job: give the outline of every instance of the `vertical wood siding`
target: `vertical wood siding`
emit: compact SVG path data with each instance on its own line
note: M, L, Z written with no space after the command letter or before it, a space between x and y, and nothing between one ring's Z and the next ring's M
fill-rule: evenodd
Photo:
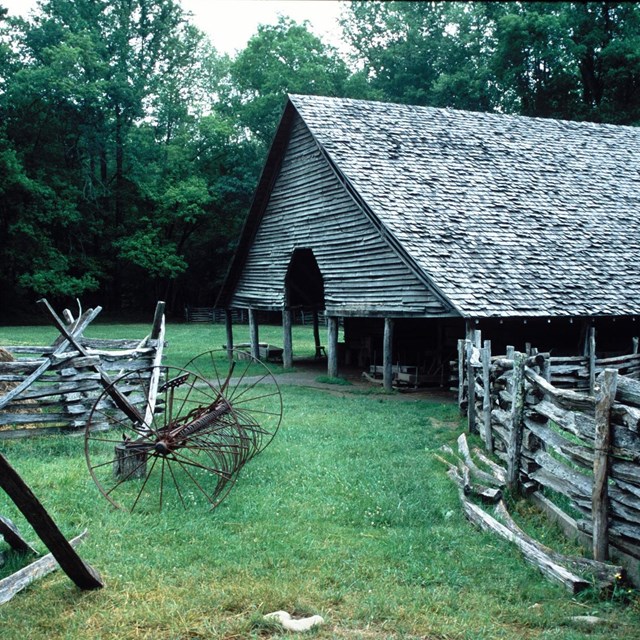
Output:
M384 315L439 316L449 313L441 301L402 261L351 197L319 150L306 125L297 117L283 162L233 296L231 306L264 309L278 309L283 307L285 275L294 250L300 248L312 249L323 277L327 313L333 315Z

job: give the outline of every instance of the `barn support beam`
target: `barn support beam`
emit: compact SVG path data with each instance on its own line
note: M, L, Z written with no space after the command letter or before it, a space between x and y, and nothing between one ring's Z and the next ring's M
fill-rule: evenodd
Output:
M322 357L322 350L320 336L319 327L319 323L318 310L314 308L313 313L313 331L315 346L315 357L318 358Z
M232 313L230 309L225 309L225 319L226 341L227 356L230 361L233 359L233 328Z
M383 348L383 387L387 392L392 390L393 375L392 358L393 332L394 322L392 318L385 318L384 321Z
M338 360L337 356L338 346L338 318L334 316L327 317L327 352L328 366L327 370L328 376L334 378L338 376Z
M283 339L283 368L292 368L293 366L292 331L292 314L291 309L283 306L282 315Z
M250 342L251 353L252 357L259 359L260 354L259 349L259 331L257 319L255 310L253 308L249 308L248 311Z

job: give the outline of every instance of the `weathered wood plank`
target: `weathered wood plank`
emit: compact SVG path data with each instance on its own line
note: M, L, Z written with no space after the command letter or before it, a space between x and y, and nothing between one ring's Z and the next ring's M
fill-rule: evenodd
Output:
M36 580L48 574L57 569L59 565L51 552L20 570L5 578L0 581L0 605L9 601L18 593ZM70 547L75 548L79 543L83 541L87 534L86 528L81 534L69 541Z
M577 593L589 587L591 583L561 566L536 546L516 534L485 511L467 499L462 491L459 491L460 498L465 514L470 521L485 531L494 533L516 545L523 554L526 560L537 568L547 577L560 583L572 593Z

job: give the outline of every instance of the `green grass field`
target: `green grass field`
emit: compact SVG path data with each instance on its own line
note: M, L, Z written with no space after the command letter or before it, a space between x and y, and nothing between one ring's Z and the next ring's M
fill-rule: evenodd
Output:
M281 609L300 615L322 614L327 624L309 634L310 638L466 640L496 639L631 640L639 637L640 603L636 593L570 596L563 588L544 579L511 545L473 528L462 515L456 491L434 455L442 444L452 444L463 427L454 403L396 395L356 393L347 386L331 385L330 390L282 386L285 411L282 427L271 445L245 467L227 499L213 511L166 505L161 513L116 511L100 496L86 469L81 438L50 437L0 443L2 452L30 485L69 539L87 527L90 536L78 551L101 573L107 585L101 591L80 592L60 570L42 579L0 607L1 640L149 639L176 640L291 637L262 619L262 614ZM208 325L168 325L167 359L178 366L200 351L222 346L224 328ZM55 329L0 327L0 345L34 342L45 345L55 337ZM519 506L521 520L543 542L575 552L556 532L527 508ZM89 336L143 337L149 328L142 325L95 325ZM0 514L11 517L40 551L45 549L7 497L0 491ZM314 351L309 327L296 327L294 349ZM606 621L594 629L584 629L572 616L597 615ZM264 328L260 339L280 344L278 328ZM239 327L236 342L247 340L246 327ZM17 567L14 563L0 569L0 579Z

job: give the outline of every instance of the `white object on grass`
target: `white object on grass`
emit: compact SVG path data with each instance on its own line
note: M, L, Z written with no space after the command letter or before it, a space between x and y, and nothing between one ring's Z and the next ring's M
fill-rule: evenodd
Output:
M281 624L283 628L290 631L301 632L307 631L316 626L324 623L324 619L319 615L315 615L310 617L299 619L293 619L289 613L285 611L277 611L265 615L264 617L268 619L275 620Z

